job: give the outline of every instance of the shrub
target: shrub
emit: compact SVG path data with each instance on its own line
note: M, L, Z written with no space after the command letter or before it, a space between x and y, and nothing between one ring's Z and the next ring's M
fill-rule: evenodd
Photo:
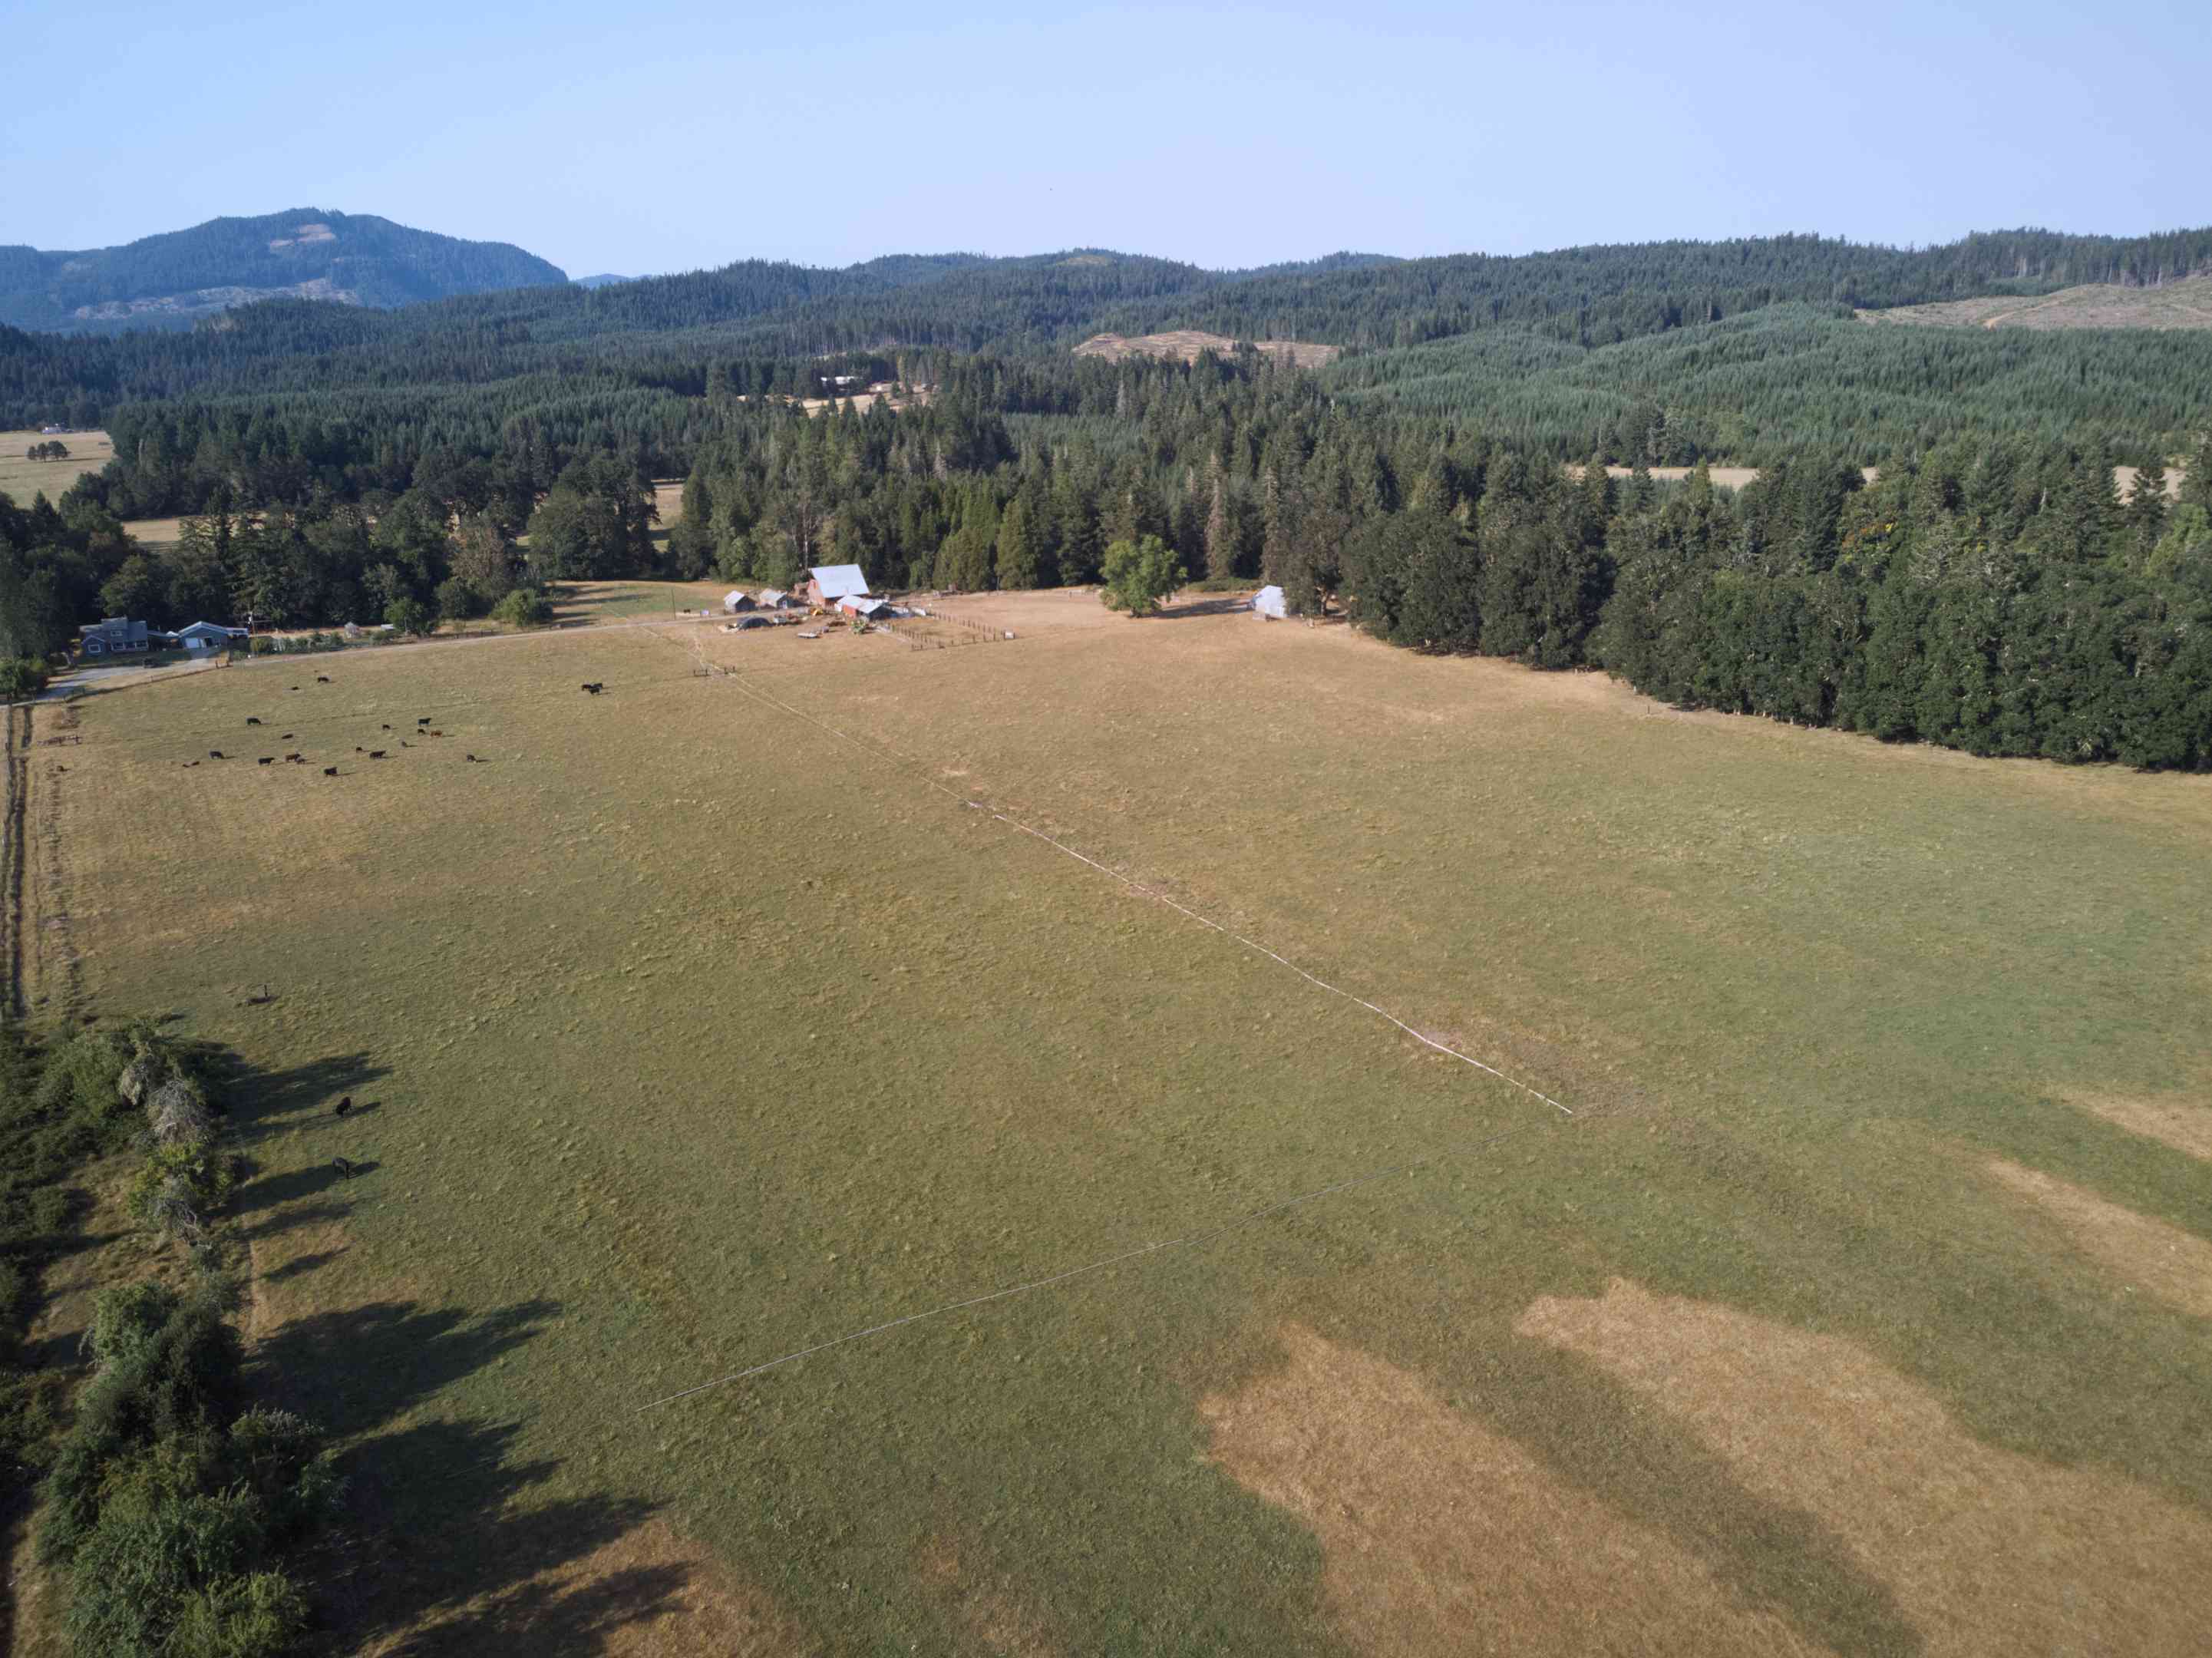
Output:
M442 620L465 621L482 614L483 607L475 587L462 579L454 576L438 585L434 596L438 615Z
M529 587L517 587L507 593L494 608L491 614L495 619L505 624L520 628L543 626L552 619L551 607L540 590Z
M0 699L13 701L33 697L45 689L49 681L49 673L45 665L34 658L0 658Z
M411 597L401 597L393 600L386 606L385 621L400 633L418 636L428 635L435 627L435 619L427 607Z

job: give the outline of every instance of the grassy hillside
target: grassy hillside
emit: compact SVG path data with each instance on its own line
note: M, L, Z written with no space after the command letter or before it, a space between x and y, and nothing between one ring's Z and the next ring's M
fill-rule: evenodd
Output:
M77 252L43 252L22 246L0 249L0 321L26 329L100 332L125 328L179 327L238 304L276 297L320 299L385 308L456 295L566 282L559 268L507 244L468 241L405 227L380 217L304 208L255 218L219 218L186 230L150 236L122 246Z

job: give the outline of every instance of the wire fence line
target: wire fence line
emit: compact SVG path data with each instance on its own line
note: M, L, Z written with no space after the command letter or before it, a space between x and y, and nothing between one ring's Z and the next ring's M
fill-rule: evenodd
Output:
M640 1414L758 1376L812 1356L924 1321L1036 1292L1133 1260L1174 1250L1194 1248L1261 1221L1339 1193L1419 1172L1450 1157L1475 1151L1532 1129L1536 1124L1525 1121L1477 1140L1459 1144L1296 1193L1203 1230L1113 1253L1079 1265L833 1336L654 1400L637 1408ZM733 676L739 689L751 699L808 724L860 750L892 761L947 798L1024 834L1291 971L1312 985L1378 1016L1427 1046L1507 1084L1572 1121L1578 1114L1565 1103L1492 1066L1428 1036L1384 1008L1324 981L1274 950L1109 866L1025 823L963 794L927 773L921 762L879 742L860 738L758 689L740 674Z

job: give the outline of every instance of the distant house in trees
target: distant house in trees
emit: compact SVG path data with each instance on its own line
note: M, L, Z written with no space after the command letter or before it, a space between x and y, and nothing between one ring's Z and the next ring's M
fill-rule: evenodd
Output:
M147 623L118 617L80 626L80 653L86 659L145 653L149 647L149 631Z
M810 568L805 593L810 603L820 605L834 605L838 600L853 596L867 597L869 590L860 567L854 564Z
M726 594L723 602L726 612L733 614L754 610L756 602L742 590L732 590Z

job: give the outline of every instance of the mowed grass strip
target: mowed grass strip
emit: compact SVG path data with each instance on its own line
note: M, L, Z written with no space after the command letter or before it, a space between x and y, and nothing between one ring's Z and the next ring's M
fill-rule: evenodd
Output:
M975 1650L976 1619L1086 1651L1330 1651L1361 1633L1331 1594L1322 1534L1217 1461L1202 1404L1279 1369L1290 1326L1389 1365L1632 1527L1662 1534L1757 1615L1836 1650L1911 1650L1908 1604L1830 1526L1757 1488L1605 1369L1515 1329L1537 1300L1601 1296L1613 1277L1856 1343L1998 1447L2105 1470L2201 1510L2209 1503L2203 1325L2137 1297L1978 1174L1996 1155L2201 1236L2193 1161L2062 1103L2060 1090L2170 1091L2205 1044L2211 811L2203 781L1988 764L1740 720L1676 717L1596 680L1409 657L1336 635L1227 616L1060 630L1041 623L1005 646L908 653L890 641L712 635L705 650L752 678L696 680L682 631L641 629L345 659L332 686L264 665L88 702L60 791L75 938L102 1007L176 1011L263 1068L245 1212L270 1372L360 1446L363 1500L398 1538L338 1609L343 1643L482 1637L489 1594L504 1638L573 1639L586 1614L522 1592L537 1577L669 1521L825 1649ZM654 1397L872 1323L1210 1225L1342 1175L1426 1156L1431 1168L1026 1297L904 1328L643 1415ZM920 781L924 774L1040 827L1577 1108L1573 1123ZM295 732L309 765L255 767L246 715ZM672 1590L639 1580L592 1615L643 1621ZM426 714L446 733L371 763L352 756ZM901 756L857 750L748 695L747 685ZM342 1125L326 1114L339 1091L377 1105ZM1577 1612L1534 1645L1577 1650ZM335 1153L377 1165L351 1183L329 1174Z

